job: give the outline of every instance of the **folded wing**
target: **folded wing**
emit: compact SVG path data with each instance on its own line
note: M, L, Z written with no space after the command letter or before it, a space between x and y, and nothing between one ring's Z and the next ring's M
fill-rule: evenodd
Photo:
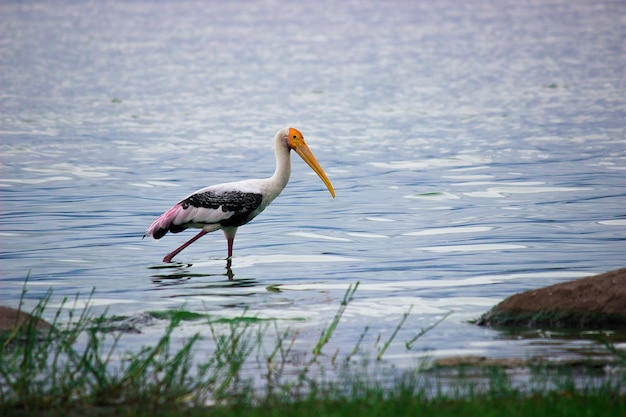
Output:
M261 193L208 189L204 189L192 194L175 205L155 220L147 230L144 236L151 236L158 240L168 232L177 233L191 227L212 231L225 227L237 227L250 221L260 212L259 208L262 202L262 197Z

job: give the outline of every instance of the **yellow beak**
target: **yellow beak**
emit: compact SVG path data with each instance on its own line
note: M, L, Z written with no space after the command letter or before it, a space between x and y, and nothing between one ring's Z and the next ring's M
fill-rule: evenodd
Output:
M312 152L309 148L304 142L300 142L299 144L295 145L293 149L317 174L323 182L327 187L332 197L335 198L335 192L333 186L315 157Z

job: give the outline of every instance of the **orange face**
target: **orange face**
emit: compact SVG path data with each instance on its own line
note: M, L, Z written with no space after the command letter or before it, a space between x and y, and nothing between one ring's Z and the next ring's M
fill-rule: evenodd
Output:
M327 187L333 198L335 197L334 189L330 181L316 159L304 140L303 135L296 128L289 128L288 146L292 149L315 171L323 182Z
M295 149L298 145L306 144L304 140L303 136L300 131L294 128L289 128L289 137L288 142L291 149Z

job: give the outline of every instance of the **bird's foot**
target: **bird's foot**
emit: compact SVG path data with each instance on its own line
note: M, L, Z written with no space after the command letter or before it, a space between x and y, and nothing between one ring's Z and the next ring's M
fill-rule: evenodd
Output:
M233 280L234 276L234 273L233 273L231 268L232 264L232 257L230 256L225 260L227 261L226 265L227 275L229 280Z

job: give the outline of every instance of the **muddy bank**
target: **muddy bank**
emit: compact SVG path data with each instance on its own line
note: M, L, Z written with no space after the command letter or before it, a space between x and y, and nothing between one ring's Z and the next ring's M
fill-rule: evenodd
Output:
M605 329L626 328L626 267L618 270L608 272L517 294L506 299L479 318L475 323L483 326L506 327L550 328L595 329Z
M434 359L431 364L434 369L446 368L450 369L467 368L472 368L476 369L485 368L524 369L535 367L539 367L561 369L569 368L609 370L607 367L612 367L620 365L619 359L611 356L599 357L589 357L558 359L541 357L525 358L493 358L482 356L456 356Z

